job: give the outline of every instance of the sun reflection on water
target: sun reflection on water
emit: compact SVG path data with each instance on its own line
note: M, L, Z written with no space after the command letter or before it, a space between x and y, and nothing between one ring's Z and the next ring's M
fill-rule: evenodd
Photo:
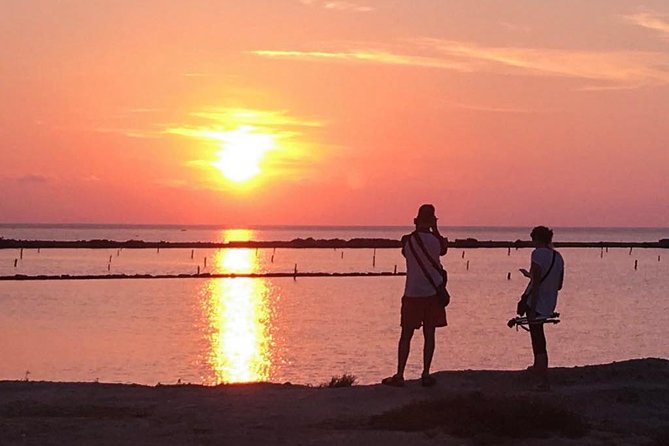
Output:
M207 295L206 310L210 328L210 350L209 363L213 370L215 383L232 383L265 381L269 380L270 364L270 349L271 339L269 331L270 314L267 285L263 279L245 278L233 278L229 279L214 279L208 282L206 288ZM258 267L257 258L251 249L222 249L215 254L213 267L215 273L247 273L257 271Z

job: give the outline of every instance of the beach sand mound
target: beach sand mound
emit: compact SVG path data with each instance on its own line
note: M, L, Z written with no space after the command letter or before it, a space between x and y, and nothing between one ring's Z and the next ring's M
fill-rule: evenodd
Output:
M438 386L424 389L418 381L408 381L404 389L377 385L334 388L271 384L226 385L211 387L188 385L150 387L134 385L88 383L0 382L0 445L207 445L212 444L261 445L370 445L502 444L527 445L586 444L669 445L669 360L643 359L596 366L552 369L552 392L535 392L531 376L526 372L492 371L437 372Z

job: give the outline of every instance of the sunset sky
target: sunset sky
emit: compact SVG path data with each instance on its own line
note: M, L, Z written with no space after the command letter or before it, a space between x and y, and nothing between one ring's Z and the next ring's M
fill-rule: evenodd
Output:
M445 0L189 0L0 0L0 222L221 224L235 226L258 224L410 224L419 204L431 201L444 225L669 226L669 2L613 0L509 1Z

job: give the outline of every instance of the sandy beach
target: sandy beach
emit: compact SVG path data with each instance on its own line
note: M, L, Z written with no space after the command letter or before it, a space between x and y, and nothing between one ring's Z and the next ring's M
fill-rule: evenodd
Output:
M145 386L121 384L0 381L0 445L116 445L124 444L165 445L254 444L349 445L385 444L392 445L472 444L594 444L659 445L669 441L669 361L661 359L642 359L595 366L552 369L552 391L533 391L532 378L526 371L469 371L437 372L438 386L424 389L417 381L408 381L403 389L379 385L325 388L268 383L206 387L195 385L171 385Z

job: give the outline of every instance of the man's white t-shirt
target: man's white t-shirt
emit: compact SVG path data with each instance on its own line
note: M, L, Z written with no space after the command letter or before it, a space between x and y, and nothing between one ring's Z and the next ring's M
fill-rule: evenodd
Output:
M538 265L541 270L541 277L545 279L540 283L537 295L538 299L536 310L539 315L547 317L551 316L556 309L558 292L561 287L561 283L564 269L564 262L560 253L548 248L536 248L531 255L531 262ZM555 251L555 261L551 269L551 265Z
M427 232L416 232L404 237L403 255L405 256L406 260L407 275L405 285L404 296L409 297L423 297L434 296L436 293L434 286L428 281L414 256L414 250L421 260L436 285L442 284L443 279L441 273L434 267L421 248L417 240L414 239L416 235L420 236L424 246L431 258L435 260L437 265L442 266L439 260L441 252L441 242L434 234ZM410 242L413 247L413 251L409 244Z

